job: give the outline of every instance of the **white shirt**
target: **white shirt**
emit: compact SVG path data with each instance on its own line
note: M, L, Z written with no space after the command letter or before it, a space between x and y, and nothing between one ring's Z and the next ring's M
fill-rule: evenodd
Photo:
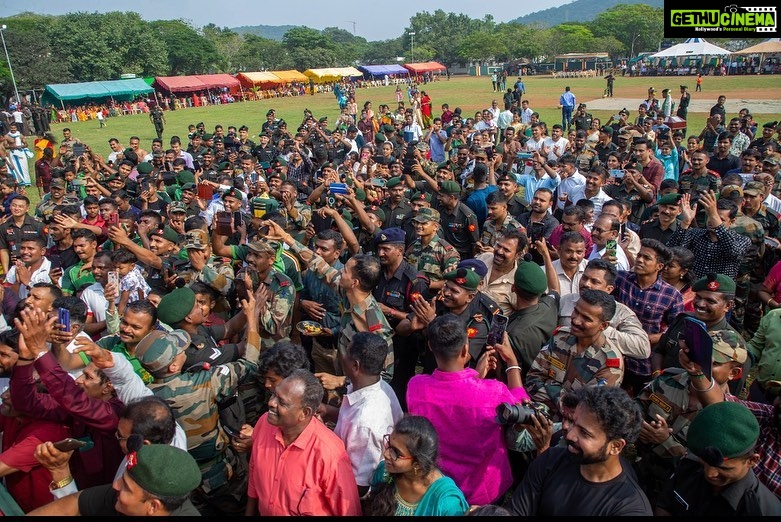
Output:
M565 194L570 195L576 192L577 189L585 185L585 177L576 170L572 175L566 178L562 178L558 188L558 192L559 198ZM565 202L557 198L556 201L556 207L563 210L565 206Z
M51 268L51 262L45 257L43 256L41 266L31 274L29 287L33 286L37 283L51 283L49 272ZM6 277L6 283L12 285L17 282L16 265L12 265L10 268ZM19 287L18 295L20 299L25 299L29 294L29 290L27 286L20 284Z
M562 137L558 140L554 141L552 137L548 137L544 139L544 146L549 149L548 160L558 160L561 155L563 155L567 148L569 142L566 138ZM558 155L553 151L557 146Z
M402 417L403 413L395 393L389 384L381 379L375 384L353 391L352 385L348 385L347 393L343 398L334 432L344 442L358 486L369 486L375 469L382 458L384 448L383 437L393 431L393 426Z
M534 111L532 109L527 107L526 109L522 109L521 114L521 123L528 125L531 121L531 117Z
M84 289L81 295L81 299L87 306L88 314L92 314L95 322L101 322L106 320L106 312L108 308L108 302L104 296L104 288L101 284L96 282ZM115 303L118 304L118 297Z
M545 142L545 138L541 138L535 142L533 138L529 138L526 144L526 148L524 149L528 152L539 151L543 148L542 147Z
M781 214L781 200L772 194L768 194L767 198L762 202L765 206Z
M601 187L598 192L594 197L588 198L585 193L586 187L584 183L584 185L576 187L573 191L569 193L569 200L574 204L583 199L588 199L594 203L594 218L596 219L601 212L602 207L604 203L612 199L612 198L605 193Z
M579 283L588 263L586 259L581 260L575 273L572 279L565 273L563 268L561 265L561 260L557 258L552 264L555 269L559 283L559 292L560 296L563 296L574 293L579 293Z
M617 245L616 250L616 269L619 270L627 271L631 270L627 257L620 245ZM595 243L587 260L597 259L601 259L605 252L607 247L603 247L601 250L597 250L598 247Z

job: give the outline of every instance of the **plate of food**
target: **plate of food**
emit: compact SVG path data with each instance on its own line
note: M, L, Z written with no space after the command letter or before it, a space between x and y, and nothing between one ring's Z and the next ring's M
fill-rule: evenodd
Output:
M323 330L322 326L319 322L304 320L297 323L296 327L303 335L312 336L316 336L320 334Z

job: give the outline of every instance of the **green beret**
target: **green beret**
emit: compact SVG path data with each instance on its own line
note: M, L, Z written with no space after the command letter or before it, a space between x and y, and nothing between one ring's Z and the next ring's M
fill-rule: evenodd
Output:
M179 241L179 234L173 229L167 225L165 226L154 230L149 233L150 236L157 236L169 241L177 245Z
M195 183L195 176L191 171L187 170L183 170L176 174L176 179L179 185L184 185L190 183Z
M514 278L514 284L517 289L532 295L541 295L547 290L547 278L545 273L540 266L533 262L529 261L521 261L517 267Z
M440 192L447 194L454 195L460 195L461 191L460 185L454 181L447 180L440 183L439 186Z
M233 164L228 161L224 161L218 164L218 170L223 171L221 170L233 169Z
M345 208L346 209L343 209L341 213L341 217L352 226L352 221L353 217L349 210Z
M213 139L213 134L209 133L204 133L202 137L203 140L206 141Z
M710 273L699 279L692 285L692 289L694 292L701 291L709 291L718 292L724 294L734 294L736 290L736 284L734 280L723 274Z
M658 205L678 205L682 195L677 193L670 193L672 194L667 194L661 197L657 202Z
M378 144L385 142L387 140L383 133L376 133L374 139L375 143L379 143Z
M154 169L154 166L149 162L140 162L136 167L137 172L140 174L147 175L151 173Z
M171 326L180 322L191 312L195 304L195 294L188 286L176 289L162 297L157 307L158 319L162 322Z
M721 466L725 460L745 455L753 449L759 436L759 424L753 413L745 406L739 403L726 401L707 406L699 412L689 426L687 437L687 446L690 451L711 466Z
M191 182L190 183L186 183L182 185L181 189L183 190L181 191L188 191L197 192L197 187L195 183Z
M241 191L240 191L234 187L233 187L229 189L222 195L222 199L225 199L227 197L232 197L240 201L243 201L244 199Z
M136 451L128 454L126 471L129 477L134 481L144 490L157 497L171 497L178 498L185 497L199 486L202 480L202 475L198 465L193 457L186 451L167 444L144 444Z
M388 124L384 124L382 127L382 132L386 132L385 133L389 132L393 132L395 129L396 128L392 125Z
M386 184L386 188L391 188L401 184L402 182L400 177L393 177L388 180Z
M450 170L450 165L448 161L444 161L437 164L437 170Z
M416 192L411 196L410 200L413 201L425 201L430 203L432 199L430 193L426 192Z
M183 352L191 344L191 339L188 333L183 330L173 330L169 333L162 330L154 330L148 334L137 344L135 354L141 364L148 372L154 376L166 373L170 365L179 354Z
M468 290L477 290L481 280L480 276L475 271L464 268L459 269L443 274L443 279L453 281L458 285Z
M357 200L362 202L366 200L366 194L365 190L358 188L356 188L354 192L355 192L355 196Z
M384 211L380 207L375 205L365 206L365 212L368 214L374 214L379 220L384 222L386 218Z
M772 122L765 122L767 123L763 124L763 128L768 128L775 129L776 126L778 122L774 121Z

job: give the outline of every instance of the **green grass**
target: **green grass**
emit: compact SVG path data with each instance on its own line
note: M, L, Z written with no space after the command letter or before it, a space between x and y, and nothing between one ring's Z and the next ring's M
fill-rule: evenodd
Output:
M269 108L275 108L278 117L285 119L292 133L302 121L304 108L310 109L316 117L328 116L332 126L340 112L333 93L318 94L186 109L166 112L164 139L166 144L172 135L178 135L186 142L187 126L203 121L208 132L217 124L249 127L251 139L255 140ZM684 83L689 85L693 100L709 100L709 108L720 94L727 96L728 102L741 99L749 89L751 98L781 100L778 75L748 76L706 77L703 84L704 92L694 93L694 77L645 77L639 78L617 77L614 87L614 97L635 100L626 107L633 113L629 116L633 119L637 105L646 97L648 86L654 86L660 96L662 87L672 88L674 102L678 100L678 85ZM125 147L130 136L135 135L141 138L142 149L151 150L151 140L156 136L153 125L146 114L107 118L108 126L100 129L97 121L55 124L51 126L55 136L60 139L62 128L69 127L74 135L105 156L109 153L108 139L116 136ZM559 96L568 84L580 101L587 102L601 97L605 86L603 78L578 78L558 79L531 76L524 79L531 108L540 113L541 119L550 125L559 121L562 115L557 107ZM474 112L490 105L492 99L497 98L501 102L501 94L492 92L489 77L454 77L449 81L445 79L419 86L431 96L435 115L440 113L441 103L448 103L451 108L461 107L463 116L473 116ZM360 109L365 101L371 101L374 109L384 102L395 110L395 86L356 89L356 100ZM707 113L689 110L688 129L698 131L704 127ZM755 120L760 123L772 120L781 120L781 113L753 113ZM589 110L592 114L606 121L616 110ZM37 193L33 190L28 194L37 201ZM516 78L509 77L508 88Z

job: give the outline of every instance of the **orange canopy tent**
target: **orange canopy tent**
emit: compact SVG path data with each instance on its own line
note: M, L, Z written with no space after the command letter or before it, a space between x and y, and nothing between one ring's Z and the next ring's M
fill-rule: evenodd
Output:
M308 82L309 78L302 73L296 70L284 70L282 71L272 71L272 75L273 74L286 83L299 82Z
M270 72L242 72L237 75L237 79L244 88L251 89L255 87L266 88L275 87L284 83L284 81L274 74Z

